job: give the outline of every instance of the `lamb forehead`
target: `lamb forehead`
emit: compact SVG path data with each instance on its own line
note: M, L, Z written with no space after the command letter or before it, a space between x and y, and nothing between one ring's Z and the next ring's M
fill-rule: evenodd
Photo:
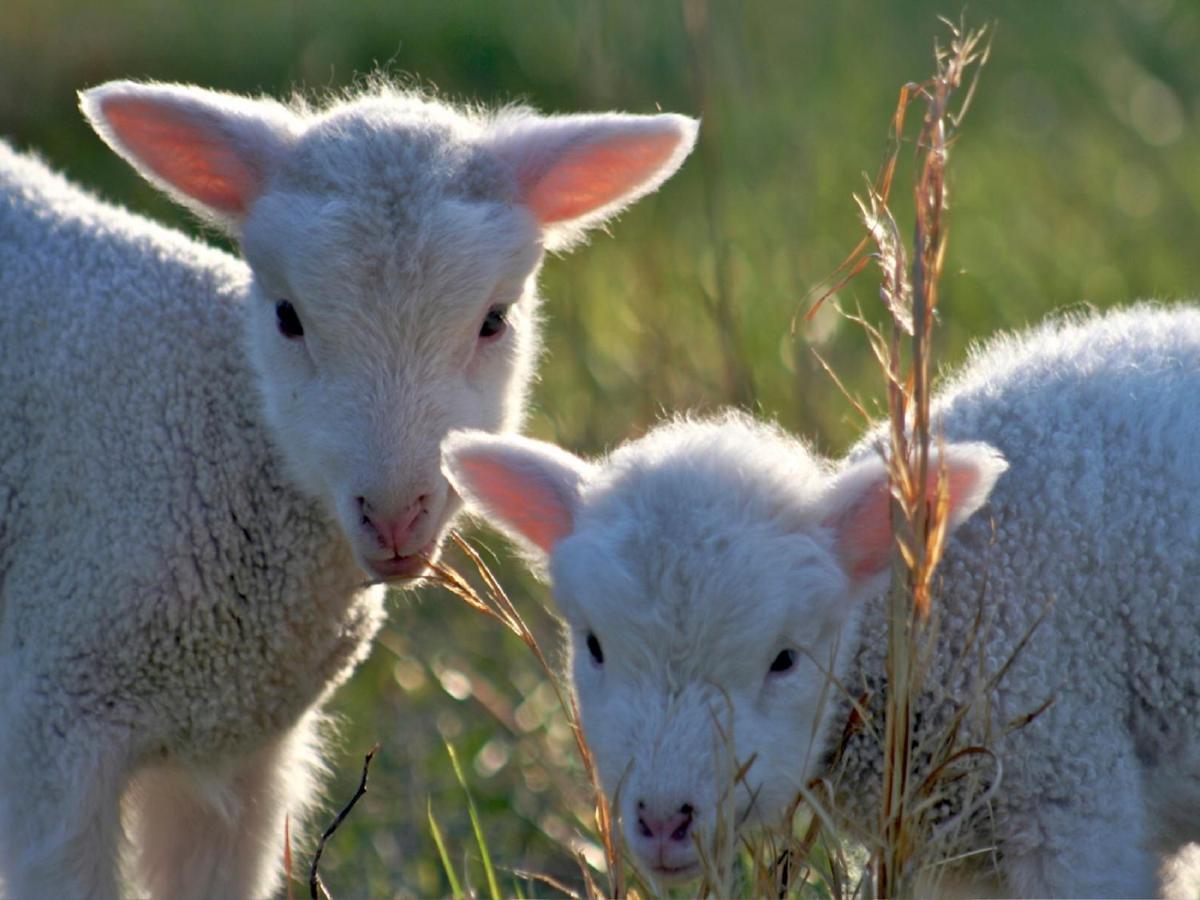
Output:
M533 222L510 207L485 203L469 203L448 199L427 205L419 221L402 214L392 216L383 208L367 212L350 198L275 191L256 204L245 230L243 245L247 258L260 274L273 274L297 290L308 284L314 294L378 297L388 307L401 300L405 308L424 315L413 305L461 306L474 310L486 290L503 290L496 302L511 302L519 297L526 279L540 259L541 249Z
M463 114L444 104L396 92L362 97L308 117L308 124L254 211L245 236L247 256L260 272L275 273L283 288L311 286L313 295L345 294L358 311L364 298L377 298L388 316L424 317L426 306L458 303L472 316L486 291L500 289L499 303L515 300L542 252L533 219L511 204L513 177L483 148L484 118ZM321 289L336 284L338 292Z
M673 423L616 452L585 489L575 537L563 543L555 583L595 621L619 623L658 657L695 667L698 659L730 659L760 640L762 632L781 631L800 610L793 600L799 586L787 584L796 564L803 564L805 538L825 477L826 463L775 429L738 417L714 421ZM811 546L815 558L821 549Z
M708 420L677 420L658 427L640 439L623 446L606 459L599 474L585 486L579 521L604 529L607 523L634 529L630 541L640 544L665 536L674 543L691 544L700 549L733 541L748 531L794 532L813 522L820 497L828 482L830 464L778 429L735 413Z
M373 205L391 207L393 215L418 208L422 202L438 196L509 201L515 194L515 178L486 147L484 140L488 120L482 115L464 113L438 101L398 92L381 92L332 105L327 111L308 115L305 126L275 179L283 188L353 196L366 207Z
M580 536L563 542L555 570L555 591L561 607L574 627L596 631L616 664L635 670L657 682L671 686L694 682L737 688L748 667L757 676L764 654L777 653L776 639L804 624L786 578L761 566L748 566L731 548L701 556L665 537L636 547L630 538L613 547Z

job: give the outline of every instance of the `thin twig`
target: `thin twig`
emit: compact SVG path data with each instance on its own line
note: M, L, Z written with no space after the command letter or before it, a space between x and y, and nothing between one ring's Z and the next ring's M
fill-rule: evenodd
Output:
M360 782L354 795L325 830L319 839L310 870L309 887L312 900L331 900L331 896L321 880L318 869L323 851L327 842L349 814L358 801L366 792L369 767L380 746L377 742L365 756Z

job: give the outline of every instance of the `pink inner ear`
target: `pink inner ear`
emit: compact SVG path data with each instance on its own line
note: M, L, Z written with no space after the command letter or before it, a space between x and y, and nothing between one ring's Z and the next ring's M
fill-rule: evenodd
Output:
M459 461L461 474L473 493L484 503L488 511L511 529L547 553L573 529L572 513L563 498L552 483L535 471L517 469L492 459L466 456Z
M958 523L959 517L956 513L961 513L961 508L966 498L975 491L980 481L981 474L977 467L951 463L947 465L946 475L949 497L949 520L951 524ZM933 499L936 483L936 474L929 487L929 497Z
M576 219L602 208L619 199L652 177L667 161L679 146L680 136L672 132L631 136L626 135L588 144L566 152L548 172L531 187L524 201L541 223L548 224Z
M891 524L890 494L886 480L872 483L850 507L839 516L834 526L839 550L844 565L854 579L870 577L881 573L889 564L893 547L893 536ZM953 525L958 523L963 502L976 487L981 474L974 465L949 462L946 474L949 497L949 522ZM926 497L930 503L934 500L938 475L935 460L930 459L932 469L928 478Z
M133 98L109 97L102 102L103 115L109 126L125 147L145 166L177 190L220 212L243 214L259 189L259 179L254 171L233 153L226 141L193 115L156 102Z
M871 484L854 504L840 516L835 527L838 547L846 569L855 580L879 574L889 564L892 548L892 531L890 519L890 496L886 482Z

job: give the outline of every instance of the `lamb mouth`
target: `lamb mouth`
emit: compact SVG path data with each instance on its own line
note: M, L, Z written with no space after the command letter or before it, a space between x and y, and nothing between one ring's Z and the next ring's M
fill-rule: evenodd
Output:
M675 881L685 880L700 873L700 866L698 861L693 861L676 866L661 864L654 864L651 868L652 874L661 879Z
M436 548L436 540L430 542L412 554L395 556L380 560L364 560L364 567L379 580L389 582L411 580L421 577L427 572L431 562L431 558Z

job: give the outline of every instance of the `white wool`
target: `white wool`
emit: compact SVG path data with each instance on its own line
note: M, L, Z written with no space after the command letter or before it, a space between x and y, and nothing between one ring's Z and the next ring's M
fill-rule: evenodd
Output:
M1196 309L1141 306L1107 315L1063 320L989 342L940 390L933 419L945 432L949 465L960 481L958 519L941 568L937 598L940 638L917 719L918 737L933 733L944 716L1006 662L1049 604L1047 616L965 732L998 753L1004 773L989 809L972 820L953 852L995 848L973 859L978 877L998 874L1007 893L1022 896L1152 896L1158 889L1159 856L1200 837L1200 318ZM860 515L864 466L883 477L872 433L840 464L829 463L774 428L732 414L718 420L671 422L588 467L563 502L567 524L550 547L548 563L556 601L571 635L572 668L583 724L605 786L620 797L618 813L641 866L663 877L696 872L691 833L712 837L716 809L737 765L754 757L745 784L733 791L737 822L777 822L800 787L828 769L851 712L847 694L825 683L827 670L882 723L887 568L856 577L846 563L873 533ZM495 498L498 474L477 478L507 439L453 434L444 447L445 470L467 503L519 538L521 526ZM877 737L862 729L846 745L837 790L851 811L870 816L879 793L882 755ZM547 453L515 475L526 492L553 478L528 479L529 467L559 465ZM1031 723L1005 734L1005 726L1051 702ZM735 759L729 759L715 723L732 733ZM772 673L779 654L796 650L794 665ZM982 610L982 636L963 658Z
M104 138L152 181L237 238L248 264L86 195L40 163L0 143L0 818L0 894L13 897L106 898L119 894L124 859L130 892L167 897L263 897L277 886L286 814L295 828L315 796L319 707L366 654L383 615L384 580L411 577L438 544L459 504L439 472L441 438L452 428L518 429L538 348L537 274L545 246L615 210L668 177L694 140L695 123L677 116L540 117L525 110L518 141L506 113L493 116L383 89L318 111L183 87L124 82L88 91L82 106ZM284 335L279 304L287 300L302 324L303 336ZM569 158L541 149L539 122L558 146L570 132ZM496 309L506 312L503 331L487 338L480 329ZM657 155L648 163L638 143L649 128ZM599 140L605 169L597 173L588 152ZM634 144L626 173L621 142Z

